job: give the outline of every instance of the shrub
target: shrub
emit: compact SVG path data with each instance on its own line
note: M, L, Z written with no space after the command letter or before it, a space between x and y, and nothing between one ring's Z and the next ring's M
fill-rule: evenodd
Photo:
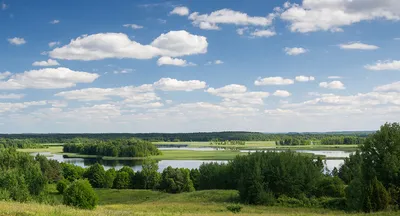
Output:
M124 171L118 171L114 180L113 188L120 189L125 189L129 188L130 182L130 177L128 173Z
M324 177L317 183L316 188L315 194L317 197L321 197L325 196L330 197L344 197L345 195L345 186L342 180L338 177Z
M242 208L243 207L238 204L232 204L230 205L229 205L225 208L228 208L226 209L234 213L239 213L241 210Z
M90 181L84 180L76 180L65 190L64 195L64 201L63 199L64 204L84 209L94 209L97 204L98 200L97 194L95 192L89 182Z
M64 192L67 188L69 183L68 180L64 179L63 179L59 181L58 180L56 187L57 191L61 194L65 193Z
M88 168L84 174L84 177L87 178L92 186L92 187L97 188L103 188L107 186L106 177L106 173L103 166L98 163L96 163Z

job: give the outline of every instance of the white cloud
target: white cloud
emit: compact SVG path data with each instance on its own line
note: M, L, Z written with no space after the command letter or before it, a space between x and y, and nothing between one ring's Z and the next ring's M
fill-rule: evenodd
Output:
M294 56L306 53L307 51L308 53L308 50L304 48L300 47L294 47L292 48L286 47L284 50L288 56L289 55Z
M61 43L59 41L55 41L53 42L49 42L48 46L49 46L50 48L58 45Z
M53 20L49 23L52 24L56 24L60 23L60 20Z
M142 29L143 27L143 26L135 24L124 24L123 27L128 27L134 29Z
M248 27L242 27L244 28L239 28L236 30L237 34L241 35L245 34L243 33L248 30Z
M265 17L250 16L245 13L238 11L234 11L230 9L220 9L222 10L215 11L209 14L200 14L196 12L190 14L189 19L192 20L192 25L200 27L211 26L215 29L219 29L218 24L230 24L248 26L246 25L263 26L267 26L271 25L274 18L272 14Z
M323 88L336 89L345 89L345 88L344 84L340 81L334 81L330 82L322 82L318 85Z
M389 84L375 87L374 90L375 91L382 92L386 92L393 91L400 92L400 82L396 82Z
M309 76L297 76L296 75L295 80L299 82L303 82L314 81L315 79L315 77L311 76L307 77Z
M189 9L186 7L180 6L182 7L176 7L169 13L171 14L175 14L181 16L185 16L189 15Z
M340 76L328 76L328 79L342 79L342 77Z
M175 57L198 54L203 54L207 52L208 43L206 37L191 34L183 30L179 31L171 31L158 37L149 45L143 45L137 42L130 40L126 34L120 33L102 33L90 35L84 35L73 40L67 45L57 48L49 53L52 58L72 60L82 60L86 61L95 60L99 60L109 58L119 58L150 59L159 56L166 56Z
M182 81L170 78L161 78L161 79L153 84L154 88L164 91L191 91L199 89L204 89L206 86L206 82L197 80L194 80Z
M167 56L163 56L157 60L157 65L161 66L164 65L171 65L183 67L190 66L194 66L197 65L189 61L189 63L185 60L177 58L172 58Z
M216 64L214 65L223 64L225 63L221 60L217 60L213 61L209 61L204 65L211 65Z
M227 106L231 106L234 107L238 106L242 106L246 104L259 105L263 104L263 99L269 96L269 92L248 92L246 87L242 85L234 84L230 84L232 85L227 85L223 87L215 89L216 88L209 88L205 91L213 95L218 96L223 98L223 104Z
M59 67L61 68L47 68L36 70L25 71L24 73L15 74L11 76L8 80L4 81L0 81L0 89L24 89L28 88L45 89L53 89L73 87L78 83L91 83L100 76L98 74L78 71L74 71L67 68Z
M400 70L400 61L398 60L394 60L392 61L389 60L385 61L378 61L376 64L372 65L366 65L365 68L369 70L379 71L388 70Z
M281 77L267 77L265 78L259 78L253 83L257 86L268 85L289 85L294 83L295 82L291 79L285 79Z
M358 42L352 42L354 43L342 44L339 45L341 49L360 50L375 50L380 48L378 46L366 44Z
M271 37L276 35L276 32L273 30L268 30L270 29L265 30L261 30L257 29L255 31L251 33L252 36L257 37Z
M16 112L22 109L24 109L33 106L42 106L47 104L47 102L45 101L29 101L31 102L13 103L0 103L0 113L7 112Z
M145 84L140 86L128 86L116 88L89 88L77 90L59 92L54 96L62 97L68 100L91 101L95 101L112 100L113 97L117 97L125 99L125 102L130 104L134 103L139 104L160 100L160 99L154 92L152 85Z
M17 45L22 45L26 43L25 39L23 38L13 37L15 38L11 38L7 39L10 44Z
M0 73L0 80L2 80L12 75L12 73L8 71Z
M113 73L116 74L125 74L130 73L134 70L133 69L125 68L124 69L114 70Z
M354 0L350 1L344 0L303 0L302 5L294 4L287 4L286 10L280 15L280 18L290 23L289 27L292 32L299 32L303 33L319 31L327 31L338 32L343 31L342 27L365 21L380 19L392 20L396 21L400 19L400 2L395 0L381 0L377 1L373 0Z
M33 64L31 65L36 66L40 66L44 67L51 66L55 66L60 65L57 61L52 59L48 59L47 61L37 61L33 62Z
M206 30L220 30L220 28L214 23L203 22L199 23L198 27L201 29Z
M283 90L276 90L273 94L274 96L281 97L288 97L292 94L290 92Z
M0 99L20 99L24 97L26 95L22 94L16 94L13 93L9 94L0 94Z

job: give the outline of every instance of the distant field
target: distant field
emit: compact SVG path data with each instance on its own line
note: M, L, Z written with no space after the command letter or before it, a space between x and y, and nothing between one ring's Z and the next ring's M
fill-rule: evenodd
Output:
M321 215L328 216L360 216L365 214L347 214L341 211L335 211L317 208L300 208L280 207L276 206L272 207L243 205L243 210L237 214L230 213L226 208L228 204L233 203L238 199L238 195L237 191L227 190L200 191L188 193L176 194L168 194L155 191L141 190L124 190L102 189L96 191L99 197L99 205L94 211L80 210L56 204L54 206L32 203L0 202L0 215L14 215L65 216L77 216L96 215L100 216L111 215L119 215L123 216L127 215L172 216L178 215L187 216L204 216L247 215L263 215L282 216L286 215L293 216L317 216ZM367 214L372 216L393 216L398 215L398 212L383 212L379 213Z

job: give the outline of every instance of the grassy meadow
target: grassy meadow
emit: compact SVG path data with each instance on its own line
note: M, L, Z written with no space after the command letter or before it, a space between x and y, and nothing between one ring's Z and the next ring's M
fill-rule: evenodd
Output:
M56 216L111 215L157 215L172 216L177 215L190 216L194 215L198 216L202 215L207 216L242 215L264 215L281 216L285 215L302 216L310 215L311 216L323 215L328 216L352 215L357 216L366 214L349 214L344 212L318 208L295 208L275 206L272 207L244 205L240 213L234 214L227 210L226 206L237 202L238 198L238 192L233 190L221 190L201 191L177 194L169 194L156 191L142 190L97 189L96 192L99 197L99 205L96 209L91 211L85 210L79 210L56 203L52 205L47 205L34 203L0 202L0 215L25 215ZM398 212L378 212L380 213L368 214L374 216L393 216L398 214ZM60 195L54 195L60 203L61 201Z

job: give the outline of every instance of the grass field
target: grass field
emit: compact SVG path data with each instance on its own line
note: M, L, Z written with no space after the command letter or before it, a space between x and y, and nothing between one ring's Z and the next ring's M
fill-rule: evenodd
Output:
M187 216L214 216L237 215L261 215L282 216L286 215L297 216L317 216L321 215L330 216L341 216L348 215L353 216L364 215L366 214L347 214L341 211L335 211L318 208L295 208L274 206L274 207L243 205L242 211L236 215L226 210L226 206L237 201L238 195L237 191L226 190L200 191L188 193L176 194L168 194L160 192L144 190L124 190L103 189L95 191L99 197L99 206L93 211L79 210L58 204L52 205L54 206L32 203L0 202L0 215L16 215L63 216L110 215L142 215L157 216L155 215L172 216L178 215ZM380 216L393 216L398 215L398 212L381 212L367 215Z

